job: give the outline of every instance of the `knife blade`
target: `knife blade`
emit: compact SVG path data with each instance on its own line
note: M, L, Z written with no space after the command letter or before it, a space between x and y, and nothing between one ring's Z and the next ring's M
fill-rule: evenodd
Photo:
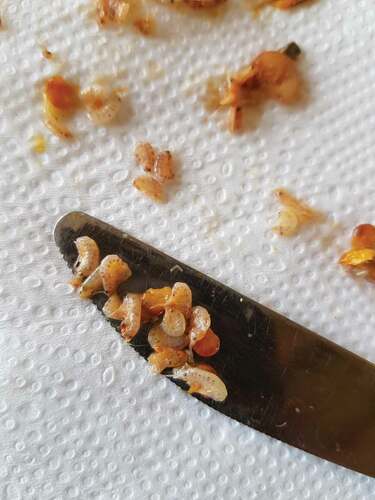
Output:
M102 256L115 253L127 261L133 272L132 278L124 284L127 292L143 292L146 288L169 286L178 281L187 283L192 289L194 304L204 305L211 314L213 328L221 338L221 350L210 361L228 388L228 398L222 403L192 395L214 409L244 424L295 447L337 464L370 476L375 477L374 445L375 441L375 365L220 283L102 221L81 212L70 212L57 221L54 231L55 241L68 265L72 268L77 255L74 240L86 234L97 242ZM141 356L146 357L152 352L147 346L147 327L143 327L131 344ZM102 293L92 298L100 311L106 299ZM172 379L178 386L184 384ZM110 322L118 329L117 322Z

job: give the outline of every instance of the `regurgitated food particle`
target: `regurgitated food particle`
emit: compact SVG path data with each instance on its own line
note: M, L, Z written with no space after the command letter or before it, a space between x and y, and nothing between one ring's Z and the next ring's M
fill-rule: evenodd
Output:
M69 128L65 125L65 120L74 114L78 109L80 104L79 95L79 87L61 76L57 75L45 80L43 91L43 107L44 123L54 134L63 139L73 139L73 135Z
M266 99L273 99L285 105L291 105L297 102L300 98L302 86L302 80L299 74L295 60L300 52L299 47L294 43L293 57L288 57L289 51L266 51L258 55L251 64L228 76L224 91L221 80L216 89L212 77L208 82L204 100L215 110L215 103L220 96L219 109L229 108L228 127L231 132L236 132L242 129L242 108L258 105Z

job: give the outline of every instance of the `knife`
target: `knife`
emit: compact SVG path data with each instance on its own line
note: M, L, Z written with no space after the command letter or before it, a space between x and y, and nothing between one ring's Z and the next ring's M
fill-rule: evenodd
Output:
M54 231L55 241L68 265L72 268L77 256L74 240L86 234L96 241L103 257L109 254L117 254L128 263L134 275L124 284L127 292L141 293L148 288L169 286L178 281L187 283L192 290L194 304L205 306L211 314L213 328L221 338L221 350L209 360L227 386L228 398L221 403L193 395L214 409L244 424L295 447L332 462L375 478L375 366L367 361L205 275L119 230L82 212L70 212L57 221ZM132 341L132 345L141 356L147 357L151 351L147 344L147 324ZM99 293L92 299L100 311L107 297ZM119 323L109 320L117 330ZM172 379L178 386L183 383Z

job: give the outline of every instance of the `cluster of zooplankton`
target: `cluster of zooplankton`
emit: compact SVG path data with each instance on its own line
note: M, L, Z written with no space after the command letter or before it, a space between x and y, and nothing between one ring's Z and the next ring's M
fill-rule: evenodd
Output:
M131 277L132 271L126 262L117 255L108 255L101 259L99 247L93 239L87 236L76 238L75 244L78 252L78 256L74 266L74 275L70 283L77 289L81 298L87 299L98 293L104 293L108 298L103 307L103 312L107 318L120 321L120 333L126 342L131 342L143 325L149 324L148 341L153 351L148 360L154 372L161 373L168 369L172 369L172 377L184 381L189 387L189 392L198 394L216 401L224 401L227 396L227 390L224 383L210 365L195 361L194 354L207 359L216 354L220 348L220 340L211 327L211 318L207 309L199 305L193 307L192 292L188 285L182 282L175 282L172 287L150 288L143 293L127 293L122 297L119 293L119 287Z

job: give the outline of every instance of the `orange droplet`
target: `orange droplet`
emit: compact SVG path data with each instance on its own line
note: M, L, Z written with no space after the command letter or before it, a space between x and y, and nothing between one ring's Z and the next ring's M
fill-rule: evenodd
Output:
M203 338L195 343L193 347L194 351L199 355L203 357L210 357L214 355L219 351L220 347L220 340L218 336L214 333L212 329L209 329Z

